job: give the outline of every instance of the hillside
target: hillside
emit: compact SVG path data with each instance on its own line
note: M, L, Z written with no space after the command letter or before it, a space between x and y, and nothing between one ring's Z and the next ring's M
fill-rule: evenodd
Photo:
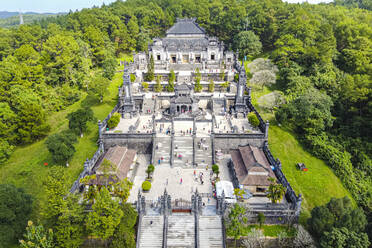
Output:
M1 11L0 14L0 27L4 28L8 28L13 27L19 25L20 21L20 17L18 12L11 12ZM48 17L55 17L59 15L63 15L66 13L57 13L59 14L51 13L44 13L28 12L24 12L26 13L22 13L24 24L30 24L34 22L36 22Z

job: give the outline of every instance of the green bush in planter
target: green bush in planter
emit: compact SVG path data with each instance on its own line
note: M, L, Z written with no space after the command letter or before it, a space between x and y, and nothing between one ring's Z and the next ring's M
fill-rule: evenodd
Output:
M114 113L111 117L107 122L107 124L110 129L114 128L119 124L120 120L120 114L118 113Z
M151 182L147 181L145 181L142 183L142 187L143 191L149 191L151 188Z
M260 122L258 118L254 112L252 112L248 114L248 120L252 126L257 127L259 126Z

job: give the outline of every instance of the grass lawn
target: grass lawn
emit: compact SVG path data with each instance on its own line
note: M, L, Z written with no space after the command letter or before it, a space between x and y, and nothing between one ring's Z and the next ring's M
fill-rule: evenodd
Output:
M11 183L19 187L24 188L26 192L32 194L35 200L32 217L33 220L40 219L39 213L40 207L44 204L45 200L43 196L43 181L47 174L49 167L59 165L54 165L51 156L48 151L45 144L46 138L32 144L19 147L16 148L14 152L6 163L0 166L0 179L2 183ZM88 129L84 134L84 138L79 138L77 143L75 144L76 152L70 162L70 166L66 170L68 180L65 186L70 187L79 174L83 169L83 164L85 160L93 155L97 148L98 130L96 121L95 123L88 123ZM109 94L104 97L103 103L92 107L94 114L97 119L103 120L116 104L117 100L118 87L122 82L122 73L117 73L109 86ZM68 121L66 118L67 114L77 110L80 106L81 100L62 111L50 114L48 122L51 126L51 134L55 133L68 128ZM45 161L50 165L44 166ZM85 96L83 94L82 100Z
M280 127L271 125L269 129L269 147L275 158L281 159L283 171L288 180L297 194L301 193L303 196L301 219L302 224L310 216L310 212L313 207L327 203L331 197L341 198L342 197L347 196L351 199L353 199L351 195L342 184L339 178L335 175L330 167L326 165L324 161L315 157L305 150L292 133ZM309 170L306 172L299 171L296 167L296 162L301 162L305 164Z

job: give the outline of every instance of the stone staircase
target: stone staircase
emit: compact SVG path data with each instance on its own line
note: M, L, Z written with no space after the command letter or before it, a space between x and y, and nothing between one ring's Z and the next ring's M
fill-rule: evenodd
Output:
M211 248L222 248L223 246L222 225L220 216L216 215L212 215L214 216L200 216L199 221L199 233L200 247L202 248L206 247Z
M182 167L191 168L193 163L193 140L192 136L175 136L174 139L174 154L177 154L177 157L174 157L174 162L173 166L178 166ZM182 155L182 159L178 159L178 154Z
M171 141L171 137L169 136L165 136L167 137L156 137L156 142L155 147L157 144L158 149L155 148L155 155L154 164L157 165L158 165L158 160L162 158L160 157L163 157L163 159L160 164L169 164L170 162Z
M163 233L163 223L164 221L163 216L144 216L142 219L140 231L140 240L139 247L142 248L155 248L159 247L160 248L162 247ZM152 225L151 223L152 220Z
M206 141L202 143L207 146L207 150L204 149L202 144L199 149L198 143L200 142L201 138L197 137L196 139L195 148L195 163L198 164L198 167L204 167L208 165L210 169L212 165L212 148L211 139L208 137L202 138Z
M189 214L178 215L174 214L169 216L168 219L167 248L188 248L195 247L195 227L194 216Z

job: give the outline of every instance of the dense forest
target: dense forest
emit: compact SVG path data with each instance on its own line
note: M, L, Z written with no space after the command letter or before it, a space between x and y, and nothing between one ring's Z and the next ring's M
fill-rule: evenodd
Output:
M15 146L29 144L46 136L50 128L46 122L47 115L63 109L79 100L83 92L99 92L104 78L108 80L112 79L117 65L116 58L122 54L134 51L144 51L152 38L164 35L165 30L172 25L177 17L195 17L208 32L222 40L230 50L239 50L241 56L260 56L262 50L279 68L278 84L274 86L284 93L286 101L275 113L277 122L293 130L312 153L326 161L350 192L372 222L372 142L371 137L372 115L372 17L370 1L339 0L334 3L317 5L284 3L279 0L219 0L215 1L201 0L127 0L100 7L73 12L57 17L43 19L36 23L9 29L0 28L0 163L7 160ZM247 40L260 44L251 55L249 49L244 49ZM371 232L372 226L366 229Z

